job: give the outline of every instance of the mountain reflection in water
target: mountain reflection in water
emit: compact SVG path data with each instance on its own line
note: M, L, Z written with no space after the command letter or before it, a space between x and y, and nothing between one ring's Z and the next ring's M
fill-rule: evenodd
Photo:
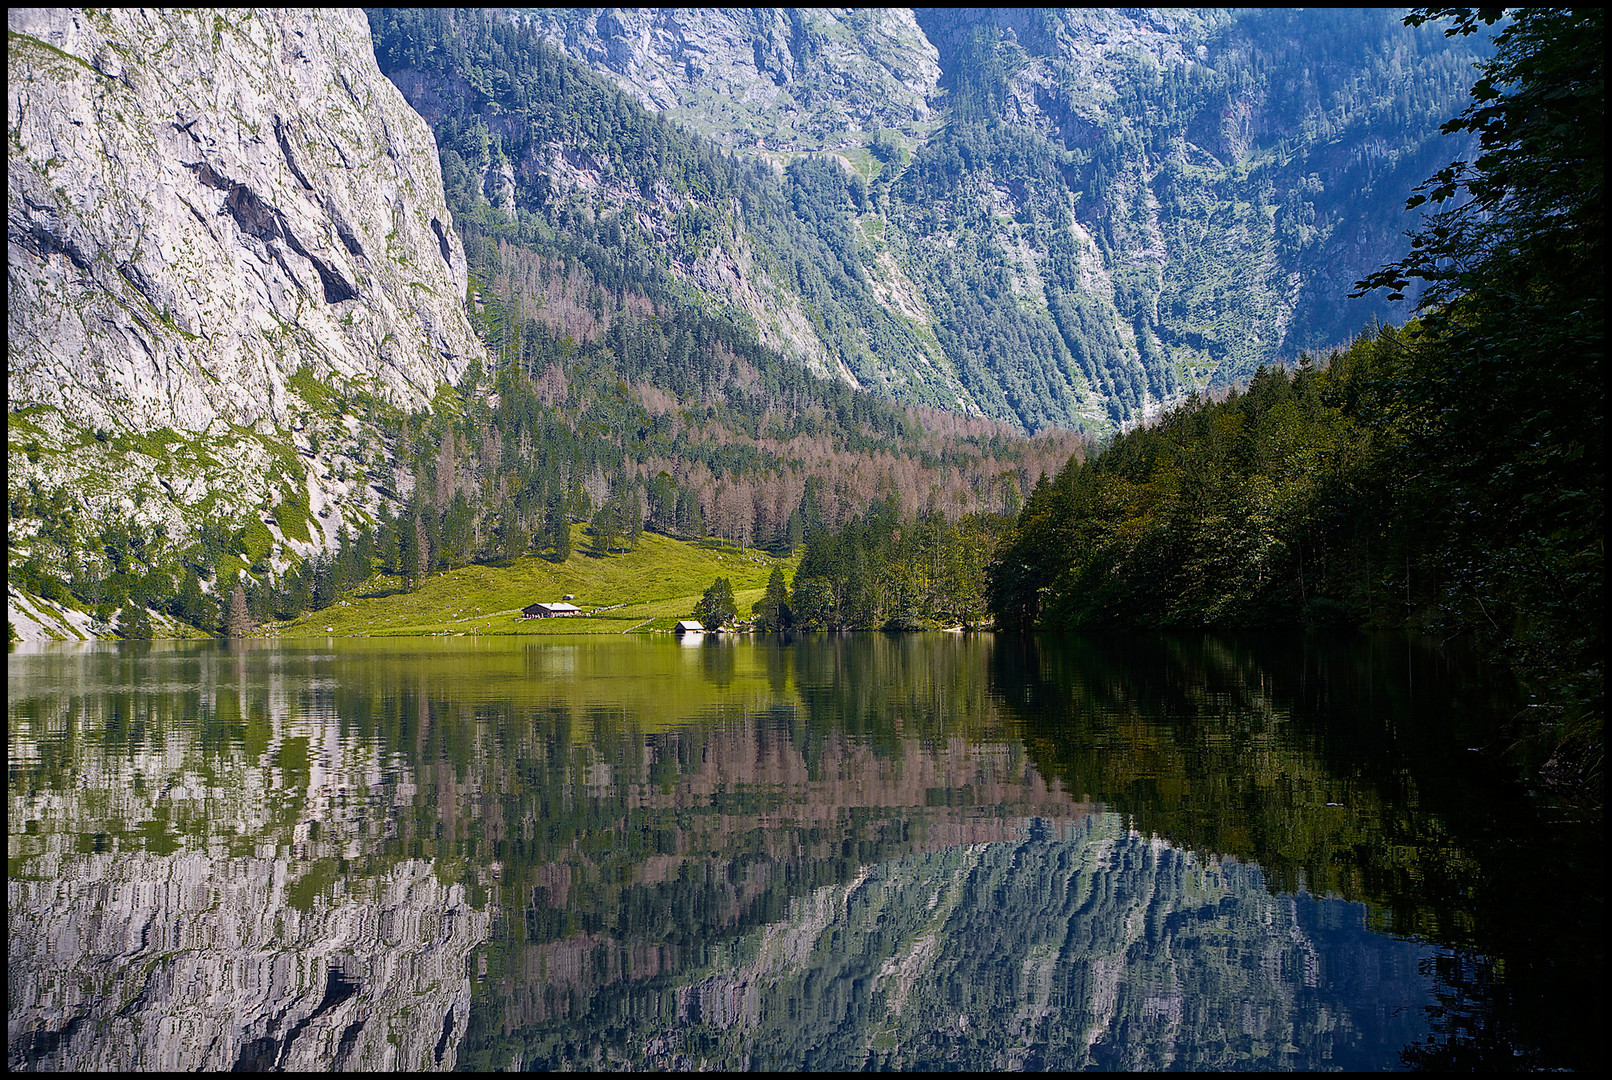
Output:
M783 642L571 639L57 647L12 655L8 683L8 1064L30 1069L945 1068L1380 1068L1443 1061L1477 1024L1525 1062L1579 1062L1492 1029L1496 1001L1442 975L1475 964L1494 983L1484 911L1451 898L1482 891L1483 862L1435 812L1394 727L1408 715L1391 671L1360 700L1347 664L1310 651L1262 662L1260 648L1220 639L1115 642L858 635ZM1498 785L1474 759L1474 773L1432 784Z

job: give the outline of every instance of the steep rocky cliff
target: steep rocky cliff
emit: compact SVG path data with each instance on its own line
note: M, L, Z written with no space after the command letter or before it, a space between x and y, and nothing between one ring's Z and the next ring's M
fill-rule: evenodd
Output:
M365 475L378 462L358 409L330 408L330 387L389 408L418 409L483 352L463 313L467 264L444 202L434 135L376 68L366 22L357 11L12 10L8 16L8 469L11 498L56 505L58 540L84 540L83 529L120 513L147 532L174 538L234 530L264 515L277 555L326 547L343 517L375 505L367 480L394 483L390 469ZM28 542L35 529L25 522L11 542Z
M460 308L467 271L442 198L434 138L375 67L363 18L355 12L254 14L239 12L172 14L114 9L104 13L12 10L9 19L8 75L12 138L8 159L10 404L55 406L91 426L202 431L216 418L248 427L261 418L287 426L286 379L302 365L377 384L398 403L422 404L478 350Z

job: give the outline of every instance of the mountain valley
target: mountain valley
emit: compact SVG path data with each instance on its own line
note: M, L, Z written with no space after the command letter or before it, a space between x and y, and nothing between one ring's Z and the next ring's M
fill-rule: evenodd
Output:
M17 11L10 16L12 141L8 486L12 621L27 637L121 634L126 620L167 633L224 630L236 582L253 624L314 610L378 570L408 583L438 569L536 554L565 558L573 521L790 549L814 520L837 527L882 499L909 515L1009 514L1087 442L1351 334L1389 309L1341 290L1393 253L1405 180L1445 153L1435 126L1456 107L1476 45L1407 31L1385 13L665 11L373 11L367 23L303 13L225 16Z

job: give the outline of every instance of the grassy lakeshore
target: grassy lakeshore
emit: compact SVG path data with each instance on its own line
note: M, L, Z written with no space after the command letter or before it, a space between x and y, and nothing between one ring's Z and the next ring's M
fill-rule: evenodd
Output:
M678 619L687 618L707 588L720 576L729 578L741 617L748 617L751 605L762 597L769 576L776 565L791 579L799 555L782 560L759 550L717 546L714 542L687 542L644 531L635 550L604 556L588 553L580 525L575 527L575 552L562 564L533 556L518 558L507 566L473 565L428 577L415 592L403 592L399 578L380 575L326 609L259 629L260 635L281 637L346 636L613 634L671 629ZM522 619L520 610L531 603L557 601L569 593L590 616L546 619Z

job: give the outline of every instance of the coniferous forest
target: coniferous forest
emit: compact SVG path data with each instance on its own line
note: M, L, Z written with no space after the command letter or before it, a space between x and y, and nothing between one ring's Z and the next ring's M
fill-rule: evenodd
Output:
M1604 447L1602 221L1603 13L1531 10L1513 13L1473 88L1471 106L1445 128L1478 136L1478 155L1442 169L1413 192L1409 204L1435 207L1403 258L1357 285L1402 295L1412 280L1426 284L1414 319L1402 328L1381 327L1321 363L1258 373L1248 387L1215 401L1194 400L1153 426L1129 432L1035 490L988 570L990 605L1000 625L1026 628L1334 625L1417 628L1447 640L1466 636L1519 673L1533 697L1515 732L1547 772L1595 785L1602 775L1604 706ZM1498 22L1498 11L1431 10L1406 20L1444 19L1453 35Z

